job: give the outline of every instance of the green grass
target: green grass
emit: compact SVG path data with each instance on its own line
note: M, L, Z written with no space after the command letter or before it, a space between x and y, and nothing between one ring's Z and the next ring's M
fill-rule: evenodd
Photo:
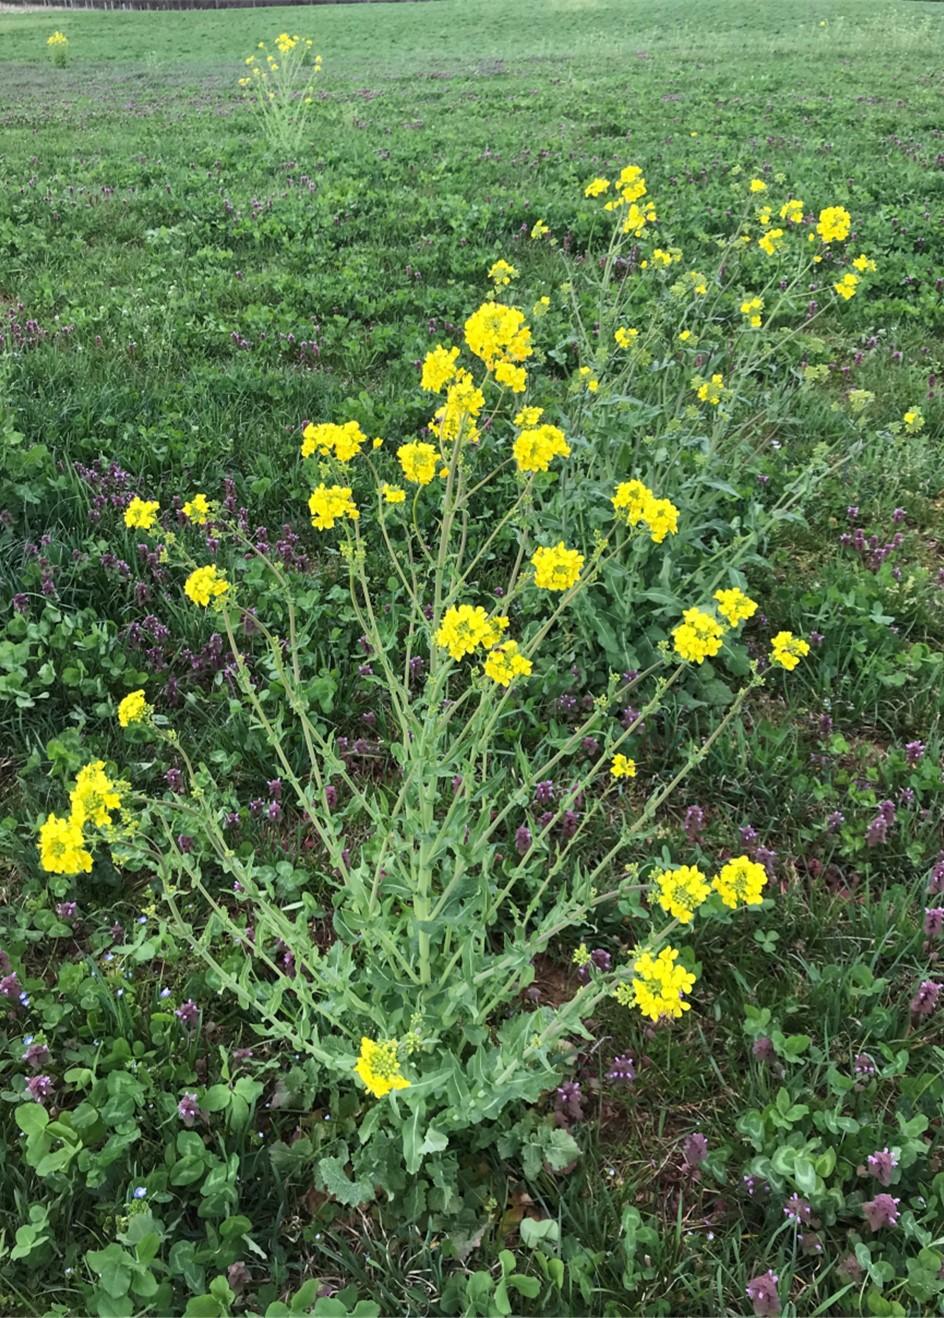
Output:
M942 1312L942 1015L913 1021L907 1004L920 980L940 976L920 929L941 837L942 453L942 377L944 162L939 72L944 54L944 5L926 0L664 0L429 0L423 3L174 13L0 13L0 447L0 596L0 939L29 979L34 1017L12 1005L1 1023L0 1308L9 1313L111 1313L84 1257L126 1235L131 1187L144 1183L163 1220L172 1291L130 1301L135 1312L221 1312L236 1302L206 1298L210 1280L245 1258L253 1313L314 1275L394 1313L493 1313L503 1247L539 1289L512 1298L526 1313L747 1313L746 1280L773 1267L788 1314ZM127 629L152 607L171 625L179 674L212 630L154 580L148 602L99 561L110 550L138 569L135 534L89 518L90 492L74 464L119 463L136 492L168 501L233 480L256 525L302 524L304 485L294 453L301 421L355 417L369 434L412 436L428 417L415 366L433 343L456 338L499 255L520 266L522 307L562 281L556 254L526 236L539 216L579 251L603 254L580 193L587 180L633 160L644 166L666 241L708 252L745 180L759 174L780 194L850 208L860 249L879 263L863 294L801 339L792 365L829 363L828 378L781 416L782 363L764 377L764 422L719 461L705 545L714 549L763 477L776 495L828 451L835 466L750 564L751 583L772 621L825 639L790 683L772 683L745 722L722 737L659 824L666 860L683 854L685 807L703 807L705 853L737 854L745 826L775 853L773 899L750 920L704 924L697 1009L675 1029L649 1029L614 1005L602 1012L574 1063L585 1097L577 1168L525 1176L518 1134L465 1147L456 1172L463 1210L451 1216L431 1193L354 1213L316 1190L297 1137L321 1122L317 1087L224 996L198 960L147 927L133 954L106 961L114 918L132 926L153 899L145 873L112 871L81 892L82 932L74 936L53 911L73 890L37 871L32 828L89 750L121 760L114 701L155 677ZM23 1094L22 1035L40 1028L54 1044L57 1078L71 1067L110 1076L109 1150L83 1168L40 1178L23 1157L11 1113ZM214 1129L207 1157L240 1157L240 1190L202 1217L198 1192L175 1182L178 1095L227 1076L233 1048L253 1044L265 1097L246 1130ZM326 63L309 139L293 162L271 158L235 88L247 53L283 28L312 36ZM187 725L217 774L248 800L272 772L219 678L187 687ZM349 676L358 633L334 618L333 567L325 555L305 589L327 718L355 737L366 698ZM856 1169L885 1144L901 1148L902 1226L870 1237L859 1207L878 1188ZM683 411L672 399L653 419L625 423L645 460L663 444L665 471L696 484L703 462L662 424ZM584 657L595 621L584 617L565 640L549 707L581 662L573 693L597 692L616 656ZM649 762L665 766L713 711L692 701L671 707L646 732ZM548 402L566 408L574 359L569 328L556 305L549 319ZM841 541L850 504L883 544L900 526L905 543L875 572ZM205 1041L185 1045L158 993L209 1002ZM49 1211L52 1236L23 1261L5 1257L32 1204ZM845 390L872 389L876 418L846 458ZM604 917L586 941L618 953L636 938L638 911ZM795 1233L782 1203L816 1175L817 1226ZM897 800L898 818L884 847L867 848L864 834L883 799ZM536 981L550 999L574 983L567 945ZM35 546L45 534L59 602L43 609ZM917 403L928 418L922 434L894 439L881 428ZM639 1080L623 1090L605 1080L614 1053L635 1057ZM710 1156L698 1173L684 1167L682 1141L704 1132ZM44 40L57 25L70 36L68 66L51 67ZM871 1053L881 1074L858 1089L850 1079L856 1054ZM523 1239L521 1216L558 1223L542 1246ZM633 617L611 600L606 616L621 645ZM239 1212L251 1222L226 1243L216 1233ZM760 1200L742 1190L746 1173L771 1183ZM755 1036L775 1039L770 1061L752 1056ZM920 739L928 749L913 767L901 748ZM30 595L28 620L11 614L10 599ZM281 855L265 836L253 841L267 862ZM553 1094L530 1121L548 1121ZM476 1270L492 1279L476 1300Z

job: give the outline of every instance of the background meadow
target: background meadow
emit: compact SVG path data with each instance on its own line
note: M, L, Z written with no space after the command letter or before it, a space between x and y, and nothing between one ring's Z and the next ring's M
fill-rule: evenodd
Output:
M937 1004L944 891L941 770L944 369L944 5L929 1L685 0L432 0L416 3L182 13L0 13L0 595L0 1307L7 1313L261 1313L929 1313L944 1307L944 1002ZM290 571L305 644L307 698L327 736L346 739L345 774L383 787L390 712L349 608L336 545L310 528L298 434L306 421L350 421L393 444L421 432L431 412L419 368L433 345L457 343L499 257L520 271L505 297L523 308L540 346L540 402L573 442L576 477L547 478L538 505L551 538L591 545L614 481L647 472L683 510L671 553L581 597L520 698L521 720L494 751L515 800L536 747L564 743L618 673L646 666L684 606L677 579L707 583L705 563L732 558L762 610L744 629L744 654L691 672L633 736L640 779L656 791L723 720L775 631L809 637L812 652L793 674L773 674L716 736L657 815L636 862L715 864L745 852L769 875L763 907L699 926L693 1010L666 1026L601 999L566 1059L566 1079L507 1109L497 1125L461 1132L430 1174L361 1173L362 1092L324 1085L313 1065L226 988L246 954L196 897L174 924L147 854L70 879L41 871L35 831L87 760L99 756L156 798L174 795L175 748L118 727L117 702L141 687L226 792L240 858L252 858L273 905L308 904L312 940L332 943L330 868L309 853L305 824L272 787L279 768L237 688L218 622L183 598L179 576L120 515L132 493L170 507L203 490ZM849 208L853 251L877 263L848 303L831 293L832 270L808 269L777 324L778 350L760 361L736 306L762 268L745 265L728 291L718 246L743 224L757 177L772 200ZM325 59L303 146L290 161L269 150L237 88L247 54L285 28L310 36ZM658 239L727 290L692 315L636 254L607 269L608 231L584 186L639 164L659 211ZM616 960L638 940L648 912L630 900L544 946L509 1014L558 1008L579 989L579 945ZM748 361L731 424L706 421L688 378ZM588 867L640 808L637 784L603 802L577 856ZM597 329L616 305L646 344L619 375ZM508 819L507 856L539 834L541 796ZM260 615L284 625L281 597L245 569ZM518 547L500 539L479 584L492 592ZM636 720L620 702L593 733L603 746ZM371 559L376 589L395 615L400 585ZM880 1193L901 1202L874 1230L863 1207ZM283 689L259 657L259 692L273 702ZM61 68L45 44L56 26L70 39ZM601 390L589 396L577 370L599 366ZM529 236L541 218L554 242Z

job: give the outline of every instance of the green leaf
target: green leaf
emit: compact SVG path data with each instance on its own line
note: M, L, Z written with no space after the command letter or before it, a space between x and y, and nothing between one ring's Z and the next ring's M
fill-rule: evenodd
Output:
M373 1187L366 1182L352 1181L348 1176L340 1159L333 1156L320 1158L318 1168L325 1192L344 1205L354 1207L367 1202L373 1198Z
M17 1124L22 1131L28 1135L36 1135L45 1129L49 1122L49 1116L45 1108L39 1103L30 1102L19 1105L15 1110L14 1116Z
M534 1249L544 1244L557 1244L560 1240L560 1228L556 1219L548 1218L542 1220L526 1217L521 1220L519 1231L522 1241L529 1248Z

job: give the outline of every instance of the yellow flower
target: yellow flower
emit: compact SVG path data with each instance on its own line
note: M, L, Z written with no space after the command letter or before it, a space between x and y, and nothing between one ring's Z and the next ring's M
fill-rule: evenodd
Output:
M490 371L498 360L520 363L532 355L531 332L525 323L523 314L515 308L492 302L485 302L465 322L465 338L470 350L485 363Z
M750 181L749 187L752 194L762 193L767 190L767 186L765 182L756 178Z
M453 378L456 372L456 360L459 355L459 348L455 346L448 349L441 345L436 345L426 356L423 363L421 382L421 388L427 392L440 393L445 385Z
M85 765L77 775L75 785L70 796L72 819L82 826L88 820L97 827L105 827L111 823L111 813L121 808L121 798L116 786L107 775L103 761L99 760Z
M854 268L862 273L871 272L875 272L877 268L876 262L862 253L851 262Z
M219 572L215 565L206 565L194 570L188 577L184 585L184 592L191 601L200 606L207 607L211 599L219 597L226 593L230 587L225 575Z
M611 502L615 510L624 515L627 525L634 527L643 521L649 527L651 541L662 544L667 534L676 534L678 525L678 509L669 500L656 498L650 488L636 478L618 485Z
M672 633L675 652L685 661L700 664L707 658L717 655L721 649L724 628L714 617L696 608L689 608L683 615L683 622L676 626Z
M590 198L595 198L602 195L607 192L610 186L610 181L602 177L596 177L584 188L584 196Z
M327 486L321 483L312 491L308 503L312 526L320 531L333 529L336 522L345 518L355 521L359 518L359 511L352 498L352 488L337 485Z
M441 624L435 635L436 644L448 650L452 659L457 662L480 647L488 649L497 644L508 625L508 619L504 617L490 618L482 606L459 605L450 607L443 616Z
M532 662L518 652L518 646L515 641L509 640L490 651L484 665L484 673L498 684L507 688L513 679L522 676L529 676L534 668Z
M751 618L757 610L759 605L738 588L718 589L713 595L718 604L718 610L732 627Z
M795 670L801 659L809 654L811 646L803 639L795 636L792 632L784 630L776 634L771 641L771 662L789 671Z
M739 904L751 906L761 905L763 890L767 882L767 873L762 865L749 859L745 854L727 862L712 882L712 888L719 894L724 905L735 910Z
M846 240L851 228L851 217L848 211L841 206L827 207L820 212L816 230L823 242L827 243Z
M585 560L578 550L568 549L561 540L555 547L539 547L530 559L535 571L535 585L539 588L558 592L567 590L577 582Z
M291 36L285 33L282 33L277 36L275 43L280 54L284 55L293 50L298 43L299 38Z
M667 268L676 262L681 261L682 257L682 253L680 249L674 247L667 250L657 248L653 249L652 256L652 260L654 265L661 268Z
M610 767L610 773L613 779L635 778L637 773L637 768L635 760L621 753L617 753L612 759Z
M456 441L462 433L469 442L477 442L478 434L474 421L484 406L484 395L474 384L471 374L463 369L459 369L447 390L445 403L439 408L429 424L430 430L443 440Z
M708 291L708 286L706 278L702 273L696 270L693 270L686 273L685 277L690 285L693 292L696 296L705 296ZM684 289L684 284L673 285L673 289Z
M617 345L623 349L628 349L634 346L639 334L638 328L618 327L614 333L614 339Z
M784 230L779 228L772 228L764 234L758 240L758 246L768 255L772 256L776 254L782 242L784 235Z
M741 314L745 317L752 328L759 328L762 323L762 314L764 307L764 298L757 296L743 300L740 306Z
M409 1087L410 1082L400 1073L398 1055L398 1044L396 1040L389 1040L376 1042L362 1036L360 1055L354 1069L372 1096L379 1099L394 1090L401 1090Z
M710 895L710 888L703 873L694 866L683 866L675 869L662 871L656 875L654 881L658 888L657 899L659 906L682 924L689 924L692 920L695 912Z
M127 506L124 513L124 523L126 527L150 531L156 522L159 511L159 502L155 500L143 500L138 497L133 497Z
M60 31L56 31L47 38L47 46L52 47L62 47L68 45L68 38Z
M534 224L530 232L530 238L536 240L541 238L550 232L549 227L545 224L543 220L539 219Z
M183 512L190 522L197 525L203 525L208 521L211 511L209 501L204 493L196 493L192 499L184 503Z
M488 278L498 287L510 285L511 280L517 277L519 272L515 267L503 259L498 259L490 268L488 272Z
M134 723L144 721L148 718L151 712L151 707L148 703L143 689L138 689L125 696L119 703L117 713L118 722L121 727L126 727Z
M630 984L620 983L612 994L622 1005L635 1005L649 1020L658 1021L663 1018L678 1019L691 1007L683 998L695 984L695 976L676 964L679 954L677 948L665 947L656 958L647 949L636 956L634 967L634 977Z
M859 276L847 271L841 278L841 279L833 284L835 292L845 300L849 300L855 295L859 281Z
M404 502L406 498L406 491L401 487L384 483L381 487L381 493L384 500L387 504L399 504Z
M906 432L910 434L919 432L923 429L925 422L923 414L919 408L915 406L910 408L904 413L902 418Z
M498 362L495 368L494 375L497 383L506 387L515 393L521 393L525 391L527 380L525 368L506 362Z
M679 342L685 343L694 338L692 330L685 329L680 332L677 337Z
M397 457L406 479L413 483L426 486L435 478L439 457L438 452L432 444L414 441L399 447L397 451Z
M69 875L91 872L93 861L90 852L85 848L81 821L74 817L63 819L51 813L40 827L38 845L40 867L47 873Z
M515 426L524 428L536 426L543 414L543 409L535 406L530 406L521 409L514 418L514 422Z
M557 457L568 457L571 451L562 431L557 427L547 423L533 428L523 429L516 439L513 447L513 451L518 471L525 473L532 473L540 471L548 472L551 461ZM527 409L530 413L540 409Z
M779 215L780 218L794 224L802 223L804 216L804 204L802 200L797 198L791 198L780 208Z
M691 384L700 401L706 402L713 406L717 406L726 392L722 373L714 373L709 382L698 376L693 377Z
M347 463L358 455L367 438L356 421L350 421L341 425L326 423L315 425L310 423L304 428L301 452L302 457L308 457L317 451L322 456L332 455L342 463Z
M592 393L597 391L599 387L599 380L592 375L590 366L581 366L578 371L578 375L582 378L588 391Z
M663 498L652 498L647 505L644 519L649 526L651 542L658 544L663 543L667 534L676 534L678 527L678 509L670 500Z

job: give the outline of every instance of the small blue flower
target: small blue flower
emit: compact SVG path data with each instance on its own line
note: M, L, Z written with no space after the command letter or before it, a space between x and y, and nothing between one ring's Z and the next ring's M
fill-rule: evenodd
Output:
M147 1189L143 1186L138 1186L133 1189L133 1198L137 1200L144 1199L147 1194Z

